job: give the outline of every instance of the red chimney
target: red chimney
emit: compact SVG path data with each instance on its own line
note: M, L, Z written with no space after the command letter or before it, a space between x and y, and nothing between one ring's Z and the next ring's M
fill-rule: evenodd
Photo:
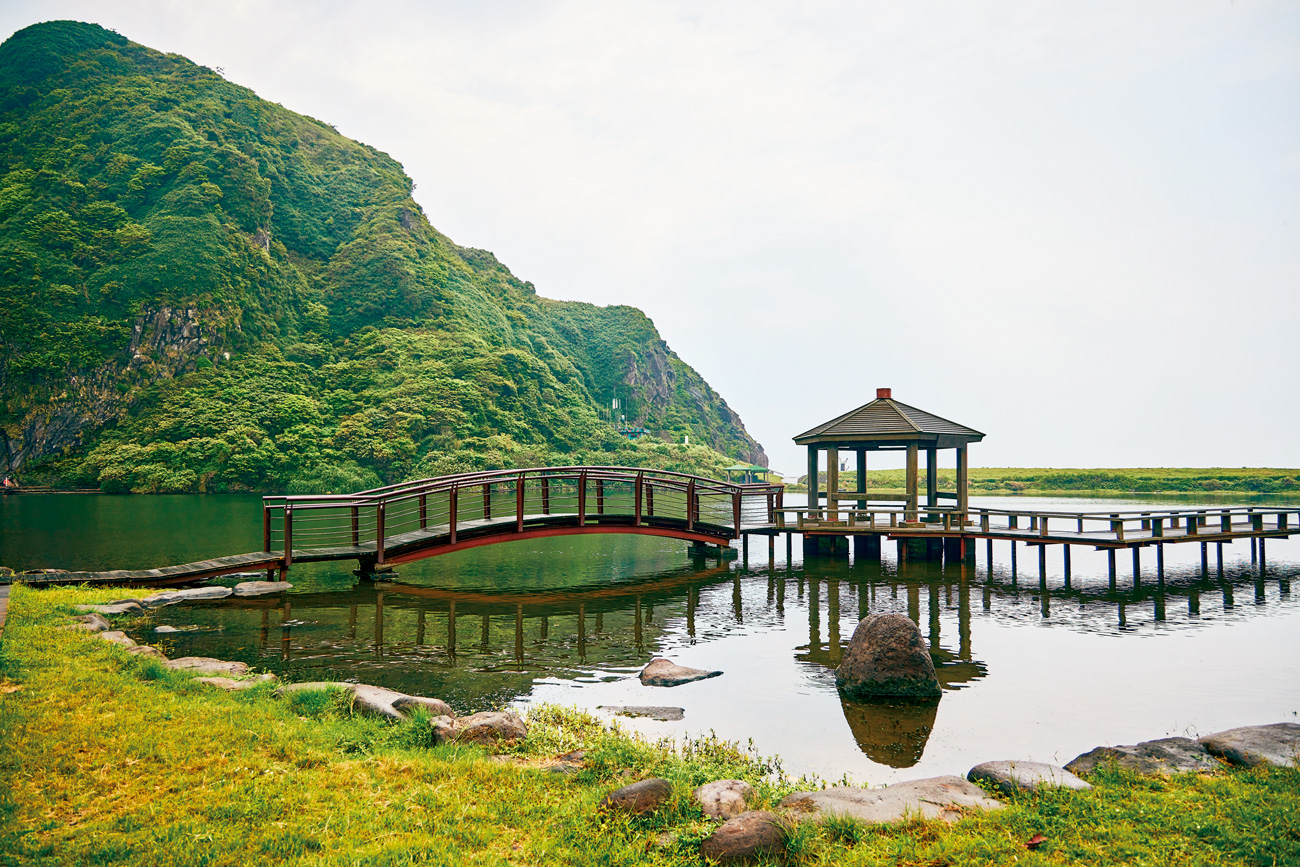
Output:
M889 399L892 395L892 388L877 388L876 393L876 399Z

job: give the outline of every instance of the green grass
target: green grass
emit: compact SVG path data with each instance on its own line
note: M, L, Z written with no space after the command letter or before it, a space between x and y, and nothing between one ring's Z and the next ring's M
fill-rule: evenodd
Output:
M167 864L700 864L697 845L713 828L689 799L691 788L712 778L739 777L757 785L763 807L812 780L787 780L776 763L712 738L673 748L607 728L583 712L544 705L529 712L530 734L502 760L477 747L431 746L425 719L395 724L352 715L340 697L326 690L277 700L268 685L234 695L207 690L184 676L100 642L57 629L77 602L106 600L114 591L71 588L37 591L15 586L0 656L0 865ZM1096 773L1091 793L1053 792L1016 797L1000 812L972 815L953 826L920 820L879 827L838 820L823 827L801 826L789 837L790 863L803 865L1128 864L1282 865L1300 863L1300 770L1225 770L1221 775L1155 780L1112 771ZM647 819L601 818L595 804L611 788L647 776L662 776L674 783L675 800ZM547 762L578 747L587 750L588 766L570 778L547 772ZM661 849L652 842L663 831L675 832L675 841ZM1023 847L1037 833L1048 839L1037 851Z
M1200 494L1231 493L1260 494L1294 494L1300 498L1300 469L1279 468L972 468L969 472L971 494L1056 494L1119 493ZM866 487L870 492L880 494L902 494L905 488L905 471L901 469L868 470ZM943 468L938 471L938 488L942 491L956 491L955 469ZM840 473L841 490L856 489L856 471ZM824 486L825 473L820 477Z

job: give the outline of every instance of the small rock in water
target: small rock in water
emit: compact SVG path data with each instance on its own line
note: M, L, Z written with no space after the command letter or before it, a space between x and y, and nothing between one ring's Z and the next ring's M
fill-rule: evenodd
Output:
M693 791L693 796L707 817L714 819L729 819L740 815L748 810L748 802L754 795L753 787L744 781L731 779L709 782Z
M651 778L616 789L603 797L598 806L599 811L623 812L640 815L656 811L671 795L671 786L666 780L659 778Z
M136 642L127 636L124 632L118 631L103 631L96 634L98 638L128 648L136 647Z
M289 582L247 581L235 585L233 592L235 596L258 596L285 592L294 586Z
M1101 746L1079 756L1064 766L1074 774L1090 773L1100 767L1113 763L1118 767L1138 773L1170 776L1176 773L1193 772L1212 772L1223 769L1223 765L1199 742L1187 737L1169 737L1131 745Z
M155 627L154 632L160 634L178 633L182 630L172 626L163 624Z
M645 685L670 687L722 675L723 671L708 671L681 666L663 658L655 658L648 663L640 674L640 680Z
M1290 723L1278 723L1270 725L1239 727L1203 737L1199 739L1209 752L1237 765L1251 767L1270 765L1282 767L1293 767L1300 763L1300 724Z
M700 844L700 853L704 858L721 863L731 863L764 857L781 856L785 853L787 829L784 818L768 811L753 811L741 814L728 820Z
M200 657L183 657L171 660L166 663L167 667L174 670L183 670L205 675L242 675L248 673L250 667L243 662L218 660L214 658Z
M619 716L632 717L641 717L650 718L662 721L676 721L684 719L684 709L677 707L643 706L602 706L600 708Z
M1018 789L1033 790L1050 787L1057 787L1081 790L1092 789L1091 785L1063 768L1041 762L1005 760L981 763L970 770L966 776L971 782L988 784L1007 794L1011 794Z
M939 818L949 822L955 821L972 808L991 810L1000 808L1002 804L986 795L983 790L968 781L956 776L942 776L897 783L874 789L835 787L823 790L793 793L780 801L779 808L799 818L819 822L832 815L845 815L870 823L884 823L897 821L909 814L918 814L926 818Z
M836 672L836 685L848 695L860 698L884 696L920 699L936 699L941 696L941 690L927 644L916 623L903 614L868 615L859 622Z

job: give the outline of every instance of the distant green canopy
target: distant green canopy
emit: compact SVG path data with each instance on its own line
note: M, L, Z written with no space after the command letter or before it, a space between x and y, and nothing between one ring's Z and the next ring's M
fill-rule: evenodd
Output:
M738 463L723 469L727 476L728 480L732 480L734 474L740 475L740 482L751 482L758 481L758 476L765 476L772 471L767 467L754 464L748 464Z

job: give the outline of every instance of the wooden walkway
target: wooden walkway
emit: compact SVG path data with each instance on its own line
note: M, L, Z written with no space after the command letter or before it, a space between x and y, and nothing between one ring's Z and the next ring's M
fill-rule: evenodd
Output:
M368 575L384 567L474 547L523 539L586 534L654 535L725 549L749 524L770 525L781 497L781 487L763 484L744 485L664 471L614 467L566 467L472 473L410 482L351 495L264 497L262 551L152 569L22 575L15 578L36 586L85 583L158 586L182 584L245 571L264 571L282 578L295 563L356 560Z

